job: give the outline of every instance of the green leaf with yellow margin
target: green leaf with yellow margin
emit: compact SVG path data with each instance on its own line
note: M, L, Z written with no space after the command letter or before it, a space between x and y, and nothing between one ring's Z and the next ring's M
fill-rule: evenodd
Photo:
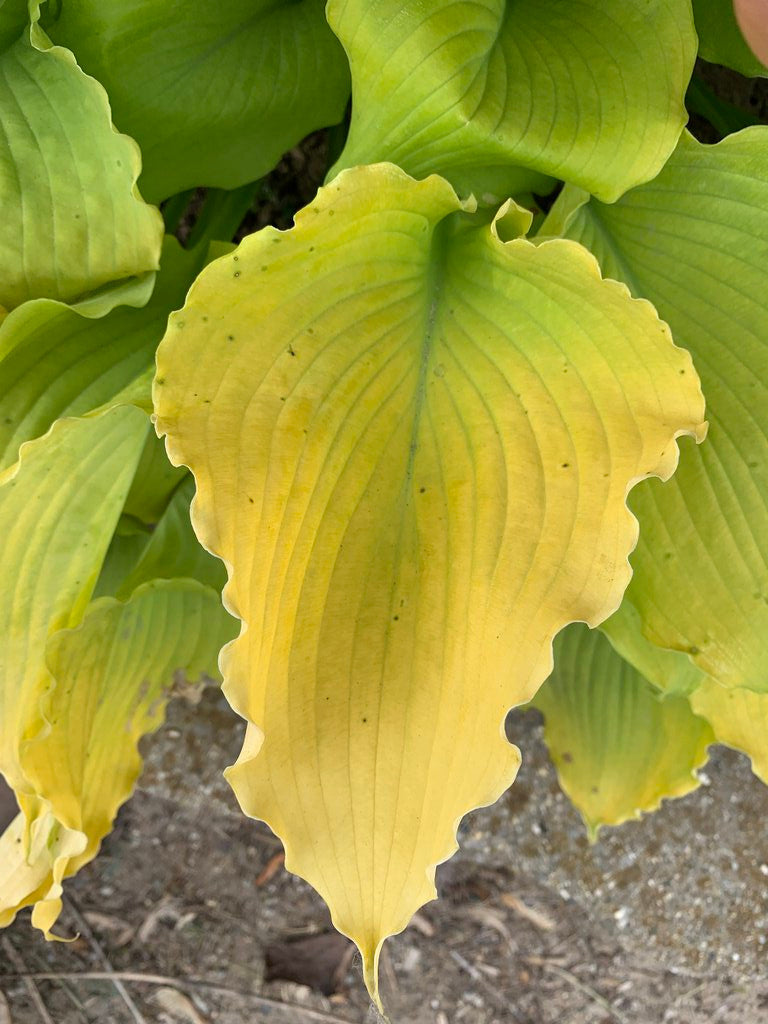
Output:
M434 895L434 866L456 850L456 823L469 809L495 800L514 779L520 756L503 735L507 708L529 699L550 671L552 635L573 618L598 623L619 604L638 527L624 504L629 486L648 474L670 475L677 461L677 435L702 432L703 403L689 355L676 347L650 305L631 301L624 286L601 280L596 262L582 247L561 240L536 246L521 237L531 216L508 202L491 223L437 176L417 183L395 166L386 164L343 172L297 215L292 231L261 230L202 272L160 346L154 394L158 433L166 434L170 460L190 466L198 484L191 518L202 544L228 565L225 605L244 622L240 637L221 653L227 698L248 723L244 748L227 775L246 813L266 820L286 844L286 865L313 884L331 907L335 925L359 945L369 990L377 997L377 962L382 942Z
M683 100L696 55L696 40L689 0L433 0L429 4L387 0L328 0L328 20L347 50L352 74L353 104L349 138L336 168L390 160L418 178L436 172L450 180L462 194L492 192L501 198L523 191L549 192L549 187L524 179L519 167L570 180L611 202L629 188L655 176L671 153L687 119Z
M606 275L624 280L636 295L650 299L671 327L676 341L692 352L706 395L710 429L707 443L699 448L684 445L679 470L668 484L645 483L632 495L631 506L641 522L640 542L632 558L634 576L626 596L638 611L645 636L661 647L689 653L696 666L725 686L768 692L768 311L765 276L768 259L768 127L756 126L730 136L715 146L704 146L686 134L659 177L608 206L566 187L542 229L550 234L563 232L588 246L596 254Z
M276 165L283 154L313 130L342 121L349 94L349 69L344 53L325 20L324 0L229 0L221 5L205 0L66 0L46 27L54 40L72 49L84 68L105 86L112 101L115 123L139 142L143 156L142 192L157 201L188 188L203 185L234 189L264 175Z
M0 842L0 925L9 924L20 907L35 902L31 922L48 936L61 910L61 882L94 857L119 808L132 792L141 768L138 740L161 723L166 703L178 674L192 680L215 671L217 653L224 639L231 635L230 620L213 590L191 580L154 581L139 588L125 604L108 597L91 603L79 627L56 632L47 643L46 666L54 683L43 704L47 728L23 746L21 766L42 807L32 829L32 846L25 857L21 814Z
M693 713L685 697L661 695L641 674L617 654L605 635L576 623L557 636L554 646L554 672L532 700L545 716L545 737L562 787L582 815L592 840L596 839L600 827L620 824L659 807L662 799L684 796L700 785L695 771L707 762L707 747L716 740L708 723Z
M149 273L158 267L163 227L159 211L144 203L135 186L142 162L135 142L113 130L105 89L81 71L70 51L52 44L35 22L0 55L0 108L3 112L3 131L0 137L0 202L4 214L0 226L0 304L9 310L30 299L44 297L72 303L114 283Z

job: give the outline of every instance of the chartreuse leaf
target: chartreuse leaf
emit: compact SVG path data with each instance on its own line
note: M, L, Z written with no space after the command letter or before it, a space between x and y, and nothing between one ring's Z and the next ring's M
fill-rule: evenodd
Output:
M736 19L734 11L734 0L693 0L693 7L696 29L699 39L699 50L701 57L708 61L727 66L749 77L760 76L768 76L768 69L759 61L746 42Z
M190 505L194 492L194 483L187 473L187 478L179 484L156 525L151 530L129 529L127 522L116 534L109 549L96 590L98 595L111 594L125 600L139 585L154 579L182 577L194 579L209 586L218 593L226 583L226 573L221 563L202 548L193 531L190 520Z
M765 270L768 257L768 127L748 128L714 146L703 146L686 135L659 177L608 207L567 190L555 205L545 230L564 228L569 236L586 244L598 257L606 274L625 280L636 295L648 297L671 326L676 340L691 350L703 382L711 425L706 446L686 448L675 480L662 486L652 482L639 488L630 502L642 525L639 544L633 556L634 576L626 596L639 612L645 636L660 646L687 652L699 668L725 686L768 692L768 306L765 300Z
M54 848L33 842L30 856L24 858L23 843L15 842L16 856L0 845L0 873L27 879L27 886L16 884L16 903L7 900L5 888L0 887L0 924L8 923L20 907L36 901L31 921L48 935L61 910L61 881L94 857L119 808L132 791L141 767L137 740L159 725L176 674L195 679L214 670L220 644L231 636L230 620L214 591L190 580L150 582L137 590L126 604L107 597L92 603L79 627L56 632L48 641L45 661L54 684L43 704L47 728L23 746L22 767L44 810L36 822ZM20 838L19 822L11 826L11 837Z
M639 614L628 601L624 601L619 610L601 626L615 648L656 687L666 694L687 695L692 710L710 723L716 740L745 753L750 757L754 773L768 784L768 695L741 688L725 688L695 666L688 655L678 651L662 649L642 636Z
M392 0L328 0L328 18L350 57L354 99L350 135L337 167L390 159L418 178L435 171L445 176L461 191L494 192L500 197L537 187L523 182L517 165L570 180L611 202L627 189L656 175L671 152L687 119L683 100L697 50L689 0L477 0L439 0L425 5ZM491 171L499 180L487 181Z
M0 198L4 215L0 229L0 264L4 270L0 284L0 303L8 310L32 298L47 297L71 303L113 282L145 274L158 267L162 234L162 219L158 211L143 202L135 185L141 166L139 151L132 140L115 132L111 124L109 103L102 87L80 70L69 50L53 45L35 23L0 55L0 107L3 111L3 132L0 138Z
M582 815L593 840L603 825L617 825L658 807L662 799L682 796L699 786L695 771L707 761L707 746L715 740L709 724L693 713L685 697L660 695L644 677L618 655L604 635L581 624L573 624L558 636L554 645L554 672L532 701L545 715L545 736L562 787Z
M701 684L691 695L690 702L695 713L708 720L711 724L718 742L728 745L748 755L754 772L764 783L768 784L768 695L741 688L727 689L708 677L703 677Z
M42 727L40 699L51 683L45 663L46 642L53 632L78 623L90 598L148 431L147 417L139 409L121 405L94 417L59 420L48 434L22 447L20 460L0 475L0 581L0 620L5 625L0 670L0 770L21 799L30 790L19 761L21 746Z
M116 124L139 141L143 157L142 191L156 201L193 186L208 185L232 189L262 176L276 164L282 154L312 130L341 121L349 93L349 71L344 52L325 21L323 0L230 0L225 4L212 4L206 0L189 0L180 8L176 0L69 0L61 5L59 19L47 26L53 40L73 49L83 67L104 85L110 96Z
M671 474L677 459L676 435L700 432L704 406L689 356L675 346L650 305L631 301L623 285L601 280L595 261L579 245L557 241L535 246L519 236L531 215L508 203L491 224L437 176L418 182L386 164L343 172L301 213L291 231L262 230L201 273L159 347L154 396L157 419L172 461L190 466L198 482L192 520L202 544L228 565L225 605L244 622L241 636L221 654L227 697L249 724L243 751L227 775L246 813L266 820L285 842L288 867L308 879L330 904L336 926L360 946L368 987L376 995L376 964L383 939L405 926L416 907L434 896L434 866L455 851L456 823L467 810L496 799L514 778L520 755L504 738L503 721L509 706L529 699L551 668L551 636L573 618L599 622L616 607L626 582L637 528L624 503L628 487L649 473Z
M618 610L599 627L607 636L620 657L630 663L639 674L643 676L664 694L671 695L688 696L699 687L706 676L691 660L689 656L678 651L665 649L654 644L643 635L643 626L638 611L629 600L624 600Z
M161 268L151 297L141 309L120 305L105 315L91 316L89 308L71 307L46 299L31 301L8 314L0 328L0 469L16 461L21 443L45 433L56 419L65 416L79 416L113 400L154 364L154 354L171 310L182 306L187 289L206 259L204 252L187 252L170 236L164 243ZM165 475L172 478L171 488L178 483L178 470L172 469L154 437L147 438L148 451L129 495L130 511L137 515L153 511ZM149 495L147 482L150 478L156 493Z

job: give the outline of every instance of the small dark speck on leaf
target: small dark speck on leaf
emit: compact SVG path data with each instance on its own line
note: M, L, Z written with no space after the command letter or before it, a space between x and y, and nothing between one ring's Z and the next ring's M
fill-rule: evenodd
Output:
M759 462L753 460L748 463L749 467L752 468L758 468L759 464Z
M573 755L567 751L562 754L562 759L565 763L569 764L573 762Z
M207 315L203 315L201 318L202 322L206 323L207 321L208 323L209 318Z
M291 344L289 344L288 349L290 356L295 357L296 353Z
M239 278L240 276L240 271L235 271L233 275L234 278Z
M281 396L280 399L283 402L287 401L286 400L286 396Z
M688 653L692 656L698 655L700 653L700 649L697 645L693 645L688 648Z
M570 468L570 463L566 462L563 462L561 468Z
M239 260L239 256L237 255L233 255L233 261L238 262Z
M363 717L362 720L363 723L367 723L367 717Z
M329 209L328 214L329 216L333 216L335 212L333 209Z
M399 615L394 615L393 618L394 621L398 621L399 619Z
M686 372L685 369L680 369L679 374L681 375L685 375Z
M315 247L314 246L310 246L309 248L309 252L313 252L315 251Z
M673 557L673 553L671 552L665 552L664 556L664 560L669 560Z
M268 265L262 265L261 267L261 271L263 272L268 270Z
M156 381L157 386L161 386L165 383L165 379L163 378L157 378Z
M249 496L248 499L251 504L255 503L253 498Z
M420 489L420 493L422 494L426 492L426 488L425 487L421 487Z
M312 327L308 327L307 329L307 333L312 334L314 333L314 329Z
M233 341L235 340L235 336L232 334L228 334L227 336L227 340L229 341Z

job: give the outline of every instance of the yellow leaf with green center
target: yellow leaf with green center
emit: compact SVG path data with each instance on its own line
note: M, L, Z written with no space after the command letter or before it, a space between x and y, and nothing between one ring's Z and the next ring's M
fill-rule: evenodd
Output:
M628 487L648 474L670 475L676 465L678 434L702 435L703 401L689 355L676 347L650 304L630 300L625 286L602 280L596 263L581 246L558 241L536 246L520 237L531 217L508 203L494 220L473 212L440 177L418 182L390 164L345 171L302 211L291 231L262 230L202 272L160 346L154 394L157 422L173 462L190 466L198 484L191 515L199 538L230 569L224 602L244 623L242 634L221 655L227 697L249 724L242 753L228 776L246 813L266 820L285 842L287 866L310 881L330 904L336 926L360 946L368 987L376 995L376 966L383 939L404 927L417 907L434 896L434 866L456 850L455 827L465 811L496 799L515 777L520 755L503 737L507 708L530 698L551 669L551 637L573 618L598 623L615 609L630 575L627 560L638 530L625 504Z
M545 737L563 789L583 816L592 840L603 825L616 825L656 809L664 798L681 797L699 786L695 771L707 761L707 747L716 740L707 721L693 713L686 698L674 695L664 697L637 670L617 654L606 637L581 625L570 626L555 640L555 670L532 702L545 714Z

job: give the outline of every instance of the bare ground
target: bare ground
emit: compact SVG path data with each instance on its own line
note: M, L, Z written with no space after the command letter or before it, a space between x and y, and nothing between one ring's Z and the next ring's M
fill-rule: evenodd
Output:
M385 1000L393 1021L423 1024L755 1024L768 1020L768 975L765 970L768 899L768 790L752 776L745 758L718 748L699 791L638 822L605 833L591 848L578 816L561 792L544 750L537 713L517 712L510 719L510 734L524 750L524 765L517 783L495 806L470 814L461 827L462 851L438 872L441 899L423 909L406 932L390 941L383 967ZM377 1016L370 1010L352 950L332 932L324 905L308 885L283 871L279 843L265 827L241 816L219 772L238 750L241 727L216 691L209 691L199 706L177 701L164 728L146 743L148 762L139 792L124 809L99 858L67 885L62 931L80 937L68 944L45 944L22 913L0 942L0 1024L102 1024L238 1024L261 1021L276 1024L372 1024ZM309 984L267 977L266 959L273 973L296 975ZM56 975L33 982L13 976L23 972Z

